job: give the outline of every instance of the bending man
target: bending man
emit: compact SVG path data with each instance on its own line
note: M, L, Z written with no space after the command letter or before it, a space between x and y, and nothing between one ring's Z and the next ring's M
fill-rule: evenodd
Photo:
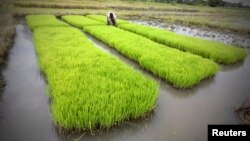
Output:
M117 26L116 20L116 16L115 13L111 12L108 12L107 15L107 23L108 25L112 25Z

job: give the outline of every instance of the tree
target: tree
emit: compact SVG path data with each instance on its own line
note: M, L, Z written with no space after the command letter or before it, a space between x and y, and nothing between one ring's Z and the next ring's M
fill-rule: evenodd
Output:
M208 5L212 7L215 7L220 5L224 2L221 0L208 0Z

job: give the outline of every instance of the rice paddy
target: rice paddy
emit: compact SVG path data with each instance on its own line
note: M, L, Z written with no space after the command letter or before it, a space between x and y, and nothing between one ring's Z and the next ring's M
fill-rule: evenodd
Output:
M175 48L195 54L206 58L211 59L218 63L225 64L230 64L238 62L243 60L247 56L247 52L243 49L230 45L218 42L206 40L204 39L187 36L178 34L175 33L170 31L138 24L127 23L127 24L119 24L118 27L131 32L141 35L159 43ZM104 22L105 18L105 16L100 15L94 16L96 15L91 15L87 17L89 17L94 19L100 21ZM122 23L126 23L125 21L126 20L121 20L125 22Z
M70 22L71 24L79 28L82 28L83 26L96 25L104 25L104 23L102 22L97 21L89 18L83 17L85 16L75 15L68 15L66 16L62 16L62 19L66 21L66 22Z
M26 17L27 22L29 26L34 32L34 39L40 67L47 78L50 90L49 94L52 99L51 111L53 119L56 125L63 129L81 131L107 128L119 124L124 121L138 118L153 110L156 102L158 91L158 84L129 67L117 59L94 47L82 32L57 19L51 15L31 15ZM221 62L213 58L205 56L209 49L203 48L204 52L198 53L192 52L192 48L185 50L178 48L176 49L168 46L168 44L160 44L158 35L163 35L163 30L158 29L141 25L131 24L124 20L118 20L119 24L119 28L105 25L106 17L99 15L90 15L86 17L78 15L68 15L61 18L68 23L80 28L115 49L122 54L138 63L143 68L165 80L177 88L183 89L192 87L201 81L214 75L219 70L219 66L213 61ZM244 54L244 50L233 47L230 50L241 52L237 56ZM226 52L224 48L218 47L218 50ZM194 40L207 42L205 40L193 38ZM51 18L53 22L45 22ZM178 42L182 35L180 37L176 34ZM210 50L218 51L211 47ZM208 43L217 43L208 41ZM211 54L212 57L217 55ZM149 33L144 35L143 33ZM245 57L244 55L241 60Z
M26 19L26 21L29 27L33 30L36 28L41 27L61 27L68 26L67 24L62 22L57 19L56 18L55 16L51 15L29 15L25 17Z
M202 80L212 76L216 73L219 69L218 65L212 61L202 58L199 56L188 53L182 52L176 49L170 48L166 46L157 43L139 35L113 27L109 26L84 26L83 30L110 46L114 48L122 54L139 63L142 67L156 75L166 80L174 86L178 88L188 88L194 86Z
M148 38L159 43L175 48L195 54L207 58L211 59L218 63L225 64L230 64L238 62L243 60L247 56L247 52L245 50L238 47L233 46L218 42L206 40L204 39L187 36L178 34L175 33L170 31L152 27L136 24L121 24L123 25L119 25L119 28L130 31Z
M30 0L20 0L16 1L4 0L0 2L0 13L1 17L0 26L5 31L10 30L15 36L9 36L8 32L0 32L8 38L0 38L2 44L10 46L10 49L3 49L4 55L1 72L3 80L0 102L0 127L0 140L87 140L95 141L100 140L134 140L138 141L151 140L163 141L170 140L207 140L207 123L215 124L242 124L244 113L238 117L234 111L245 99L249 97L250 63L250 57L241 49L236 46L244 47L249 52L250 34L249 7L242 8L234 7L210 7L199 5L186 5L175 3L161 3L113 0L109 1L49 0L44 1ZM136 24L123 20L118 19L118 27L107 26L105 14L109 11L113 11L120 18L138 23L171 29L175 33ZM174 33L183 34L223 42L230 45L182 36ZM29 25L30 31L24 21L24 15ZM90 34L84 35L82 29ZM221 72L217 72L221 66ZM30 16L30 14L40 14Z
M51 110L53 119L56 125L65 130L70 131L81 131L108 128L114 125L116 125L126 120L132 120L142 116L154 109L158 93L158 84L145 76L129 67L116 58L109 55L95 47L90 42L83 34L81 31L71 27L41 27L34 30L34 39L39 65L46 77L50 88L49 94L52 100Z

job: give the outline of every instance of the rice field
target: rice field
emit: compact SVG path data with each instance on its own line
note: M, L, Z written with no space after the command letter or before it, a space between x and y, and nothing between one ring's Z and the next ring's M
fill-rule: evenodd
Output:
M202 80L210 77L214 75L219 69L218 65L214 62L210 60L202 58L202 57L188 53L182 52L176 49L171 48L157 43L151 40L136 34L126 31L110 26L83 26L84 31L88 33L110 46L114 48L119 52L129 58L139 63L142 67L163 79L167 81L174 86L178 88L188 88L193 86L197 84Z
M155 140L159 141L174 140L207 140L207 124L241 124L243 120L238 108L249 97L250 87L248 86L250 78L250 59L247 52L237 46L244 47L249 53L250 33L250 11L249 7L240 7L240 2L237 7L211 7L200 5L190 5L178 4L179 0L172 3L166 3L146 1L132 1L110 0L106 1L54 0L39 1L35 0L2 0L0 4L0 30L7 32L0 32L0 45L9 45L10 49L3 49L2 71L0 77L0 118L0 140L49 140L89 140L93 141L104 140L108 141L129 140L134 141ZM119 19L116 27L107 25L105 16L108 11L113 11ZM169 27L171 31L132 23L139 23L161 27ZM200 39L196 36L208 39L223 42L227 44ZM183 36L175 33L184 34L197 37ZM9 36L7 30L16 36Z
M83 26L96 25L104 25L105 23L98 21L88 18L84 17L85 16L75 15L67 15L65 16L60 17L64 20L64 21L69 22L73 25L79 28L82 28Z
M187 51L187 52L158 43L158 35L162 35L162 30L135 24L131 24L124 20L118 20L119 24L119 28L105 25L106 20L100 15L89 15L86 17L78 15L71 15L61 16L66 23L62 22L52 15L30 15L25 17L28 25L34 32L34 40L38 56L39 66L44 73L48 81L49 87L49 95L52 100L51 110L53 119L55 124L62 129L70 131L82 131L109 128L114 125L119 124L127 120L132 120L143 116L154 109L156 102L159 87L157 83L129 67L116 58L96 48L84 35L81 31L72 27L69 27L68 23L84 30L86 32L113 48L122 54L138 63L141 67L165 80L177 88L183 89L193 87L201 81L214 75L219 71L219 67L214 61L218 61L200 54L196 55ZM133 26L141 32L138 33L133 30ZM242 51L232 46L232 50ZM151 35L155 35L152 39L147 36ZM217 49L226 52L223 48ZM154 30L160 31L152 34ZM146 35L140 33L150 33ZM48 19L53 19L52 22Z
M68 131L82 131L109 128L112 126L128 120L132 120L143 116L154 109L158 93L158 84L154 81L144 76L140 73L129 67L116 58L96 48L84 35L81 31L72 27L45 27L43 26L34 30L33 37L38 57L38 62L41 69L44 73L48 82L49 88L49 95L52 99L51 110L53 121L59 128Z
M29 27L33 30L39 27L63 27L68 26L67 24L60 21L53 15L29 15L25 17L27 23Z
M138 24L126 23L128 24L119 24L118 27L131 32L141 35L159 43L166 45L170 47L176 48L183 51L189 52L193 54L199 55L206 58L211 59L218 63L225 64L230 64L238 62L243 60L247 56L247 52L245 50L238 47L233 46L218 42L206 40L204 39L187 36L178 34L175 33L170 31ZM100 21L104 22L105 18L105 16L100 15L94 16L96 15L91 15L87 17L89 17L94 19Z
M247 52L243 49L230 45L218 42L206 40L204 39L193 37L177 34L173 32L153 27L146 26L137 24L121 24L123 25L119 25L119 28L130 31L148 38L159 43L188 52L207 58L211 59L218 63L225 64L230 64L238 62L243 60L247 56Z

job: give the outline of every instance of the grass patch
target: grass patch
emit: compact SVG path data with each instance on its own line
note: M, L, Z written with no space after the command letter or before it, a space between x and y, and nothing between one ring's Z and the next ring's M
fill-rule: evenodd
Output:
M95 4L97 2L89 1L89 3L85 3L84 1L77 1L79 2L73 1L72 0L70 1L38 1L15 1L14 4L15 6L24 7L31 7L48 8L54 8L71 9L105 9L106 7L101 5Z
M30 1L24 0L18 0L14 2L15 7L16 6L23 7L38 7L49 8L53 8L76 9L74 8L81 9L95 9L93 10L99 9L103 9L110 10L108 9L128 10L142 10L146 11L150 10L161 11L199 11L187 5L183 5L181 6L178 4L174 5L165 3L143 2L135 1L119 1L115 0L101 1L86 0L82 1L71 1L54 1L56 0L50 1L42 1L28 0Z
M34 30L34 40L40 68L45 73L49 86L51 90L50 93L52 100L51 110L53 119L56 124L63 129L73 131L92 130L98 128L108 128L113 125L118 124L126 120L134 119L142 116L146 113L151 111L155 106L158 90L158 86L155 82L129 67L116 58L111 56L95 47L90 42L79 30L71 27L42 27Z
M55 16L51 15L29 15L25 17L26 19L26 21L29 27L33 30L36 28L41 27L53 27L64 26L68 26L67 24L62 22L57 19L56 18Z
M88 9L67 9L49 8L32 8L34 7L28 8L18 7L14 7L11 12L12 12L13 15L17 17L21 17L24 16L29 15L44 14L51 15L51 14L56 16L73 15L79 15L96 14L102 14L107 12L107 10L101 10L103 9L98 10Z
M114 0L104 1L94 1L86 0L82 1L76 0L71 1L65 0L42 1L32 0L16 0L18 1L13 1L13 5L6 9L10 12L17 16L21 16L29 14L50 14L57 15L79 14L83 15L92 14L106 14L110 10L114 11L118 16L119 18L130 19L154 21L155 20L169 24L170 21L176 23L182 23L188 25L194 25L200 27L208 27L213 29L217 29L227 31L240 32L241 34L245 34L250 33L249 26L249 18L250 8L239 8L217 7L211 7L195 5L176 4L158 3L149 2L127 1Z
M82 28L83 26L96 25L104 25L104 23L99 21L94 20L89 18L83 17L85 16L75 15L69 15L65 16L62 16L62 19L66 21L67 22L68 22L77 27Z
M193 86L198 83L202 80L206 78L210 77L216 73L219 69L218 65L212 61L200 57L189 53L182 52L176 49L170 48L152 41L151 40L136 34L126 31L110 26L85 26L83 30L94 36L108 45L114 48L122 54L139 63L142 67L160 77L166 80L173 85L178 88L188 88Z
M106 23L107 23L107 19L106 16L100 15L87 15L87 17L101 22ZM130 23L128 21L120 19L117 19L117 24L120 25L118 24Z
M235 47L231 45L228 45L223 43L212 41L207 40L193 37L177 34L173 32L153 27L146 26L137 24L123 24L118 27L135 33L146 37L152 40L165 45L195 54L199 55L203 57L211 59L219 63L226 64L230 64L235 63L239 61L242 61L247 56L247 52L243 49Z

